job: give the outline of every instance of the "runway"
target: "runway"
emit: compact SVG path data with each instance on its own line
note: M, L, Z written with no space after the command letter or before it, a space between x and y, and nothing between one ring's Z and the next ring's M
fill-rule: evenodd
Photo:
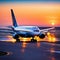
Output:
M58 33L56 31L55 36L53 34L53 36L50 40L50 35L49 37L39 41L40 42L30 42L26 43L25 41L23 42L17 42L10 36L7 37L7 34L4 38L0 37L0 60L60 60L60 38ZM2 52L2 53L1 54L1 52ZM3 53L4 53L4 54L3 55Z

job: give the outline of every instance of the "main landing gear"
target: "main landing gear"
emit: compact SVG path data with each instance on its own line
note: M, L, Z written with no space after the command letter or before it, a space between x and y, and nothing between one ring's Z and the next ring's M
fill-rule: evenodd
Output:
M20 42L20 39L16 39L16 42Z
M19 35L16 35L12 38L16 39L16 42L20 42Z
M35 40L34 38L35 37L32 37L31 42L37 42L36 38Z
M19 35L16 35L12 38L16 39L16 42L20 42L20 40ZM30 37L31 38L31 42L37 42L37 38L36 40L35 37L31 37L33 38ZM28 38L28 37L24 37L27 38ZM27 39L27 41L28 41L28 40Z

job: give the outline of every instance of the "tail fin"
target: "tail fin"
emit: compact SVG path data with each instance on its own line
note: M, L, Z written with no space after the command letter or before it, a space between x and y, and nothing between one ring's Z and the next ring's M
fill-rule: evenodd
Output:
M11 9L11 13L12 17L13 26L16 27L18 26L16 20L15 16L14 15L13 9Z

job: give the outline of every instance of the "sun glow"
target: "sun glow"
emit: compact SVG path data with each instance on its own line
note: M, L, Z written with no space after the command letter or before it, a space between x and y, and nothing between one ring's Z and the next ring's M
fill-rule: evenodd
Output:
M57 19L58 21L58 17L56 16L47 16L48 21L49 19L50 26L56 26L58 24Z
M44 3L10 3L8 4L0 4L0 26L4 25L2 26L8 25L6 26L11 25L12 25L11 16L10 12L11 6L13 8L17 21L19 25L32 25L45 26L51 26L51 24L51 22L49 21L54 20L58 22L57 24L56 22L52 23L52 25L56 25L54 24L56 23L57 26L60 26L59 22L60 23L59 19L60 21L60 2L59 4L55 3L46 3L48 4ZM7 23L4 22L6 22L7 20ZM10 20L8 20L8 19L9 19ZM24 21L24 22L23 23L23 21Z
M53 27L55 24L54 22L51 23Z

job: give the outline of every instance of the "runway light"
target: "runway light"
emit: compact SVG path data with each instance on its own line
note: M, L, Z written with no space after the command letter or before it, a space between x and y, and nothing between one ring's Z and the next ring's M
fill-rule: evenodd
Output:
M52 34L50 35L48 35L48 42L56 42L56 39L54 35Z
M50 32L48 32L47 35L50 35Z
M53 36L52 41L52 42L56 42L56 40Z

